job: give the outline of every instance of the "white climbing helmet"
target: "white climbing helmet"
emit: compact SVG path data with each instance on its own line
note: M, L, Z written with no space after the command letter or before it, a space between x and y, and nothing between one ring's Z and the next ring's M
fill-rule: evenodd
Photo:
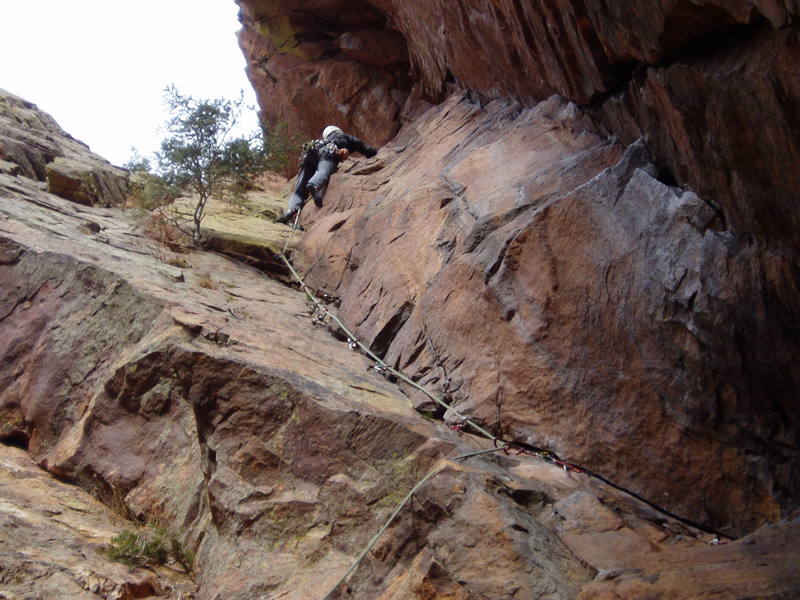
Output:
M332 134L333 132L337 131L341 132L342 131L339 127L332 125L328 125L330 126L325 127L322 134L323 140L327 140L328 136Z

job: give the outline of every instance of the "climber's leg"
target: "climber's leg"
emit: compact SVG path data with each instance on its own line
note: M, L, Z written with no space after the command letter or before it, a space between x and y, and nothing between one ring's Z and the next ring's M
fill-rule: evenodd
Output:
M306 188L314 200L316 206L321 207L323 198L329 179L332 174L336 170L337 164L334 160L323 158L318 165L316 171L309 181Z
M294 219L295 215L303 206L308 196L308 192L306 188L311 177L315 170L316 165L312 165L310 161L306 160L297 175L295 188L289 200L286 213L275 221L287 224Z

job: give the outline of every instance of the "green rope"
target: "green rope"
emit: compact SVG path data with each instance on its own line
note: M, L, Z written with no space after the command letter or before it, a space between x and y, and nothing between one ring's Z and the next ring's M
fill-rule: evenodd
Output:
M368 544L362 551L352 565L326 595L322 600L329 600L337 590L355 570L360 564L381 536L397 516L402 509L418 489L434 476L440 472L442 468L434 468L423 478L418 482L398 505L390 516L371 539Z
M384 369L421 392L430 399L452 413L475 430L493 442L499 442L503 445L506 445L502 440L459 412L400 371L394 368L380 358L368 347L358 340L355 334L350 331L338 317L327 309L313 293L291 264L283 252L280 257L300 284L302 289L319 309L336 322L340 329L362 350L373 360Z
M483 450L473 452L461 455L453 458L452 460L460 460L475 456L487 454L507 450L507 446L503 445L505 446Z
M456 410L451 406L405 375L385 362L361 342L357 338L338 317L327 309L297 272L286 256L285 249L279 255L301 287L318 309L331 318L337 325L359 348L384 369L423 393L430 399L458 417L471 427L493 442L500 442L500 447L468 453L456 457L452 460L457 460L488 453L504 450L508 447L507 443L501 440ZM323 599L329 600L336 591L356 569L415 492L441 470L434 468L414 486L362 551L355 561Z

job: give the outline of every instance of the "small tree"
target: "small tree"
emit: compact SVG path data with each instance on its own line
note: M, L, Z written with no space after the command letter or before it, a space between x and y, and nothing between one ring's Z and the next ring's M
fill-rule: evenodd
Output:
M151 164L150 160L140 154L136 148L132 146L130 149L131 155L130 159L123 165L123 168L132 173L139 172L150 172L151 168Z
M298 159L305 137L297 133L292 133L286 123L281 122L270 128L264 127L264 133L266 152L266 168L271 171L282 174L288 178L294 176L297 171Z
M192 239L198 246L201 242L200 226L208 199L213 195L224 196L232 184L240 185L243 178L248 179L264 170L263 146L260 133L231 139L231 132L236 126L245 106L243 94L236 100L216 99L197 99L180 93L173 84L165 89L165 102L172 115L165 127L170 135L161 142L161 150L157 153L158 167L161 176L170 184L189 190L199 196L193 215Z
M136 148L131 147L132 156L123 166L130 174L128 193L128 200L135 207L149 211L155 210L173 201L180 195L180 191L174 186L169 185L161 176L151 172L151 163L149 159L140 155Z

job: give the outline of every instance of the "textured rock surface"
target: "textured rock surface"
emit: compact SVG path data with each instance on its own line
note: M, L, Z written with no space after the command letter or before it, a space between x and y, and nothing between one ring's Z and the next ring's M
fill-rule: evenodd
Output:
M376 350L429 385L448 384L458 407L504 435L558 452L608 475L692 519L742 532L760 523L796 515L798 504L798 415L795 408L800 350L792 308L798 300L791 262L718 228L716 211L696 195L659 182L641 144L622 149L598 136L577 109L554 99L527 111L497 103L484 109L454 97L407 128L375 158L333 179L323 213L307 212L316 222L303 243L310 282L342 298L341 313Z
M611 91L626 78L635 63L652 64L672 57L691 44L715 34L726 34L739 28L766 20L775 28L784 26L797 17L800 10L794 0L637 0L623 4L603 1L534 0L530 2L467 0L454 4L445 0L366 0L360 4L377 6L388 15L390 23L406 37L415 74L428 94L433 97L439 96L449 76L455 79L463 86L492 98L512 98L537 101L556 93L582 104Z
M740 235L756 237L760 243L790 257L795 264L800 260L800 212L796 203L800 193L800 174L795 166L800 160L800 121L797 114L800 101L800 75L796 67L800 60L800 31L793 27L774 32L766 25L754 31L730 37L712 53L707 51L677 61L667 67L653 68L631 82L624 95L608 101L603 107L601 117L626 143L643 136L665 172L674 180L688 183L703 196L721 207L730 229Z
M118 209L80 206L48 194L32 179L0 175L0 438L25 447L37 464L83 487L107 503L178 532L186 546L196 551L197 599L322 598L412 486L431 468L437 472L384 535L338 596L367 599L436 598L605 598L676 597L790 597L799 591L797 522L781 522L724 545L710 545L712 536L686 526L598 480L528 457L502 454L458 460L453 457L488 444L419 416L394 384L366 370L370 363L312 320L302 294L217 254L196 252L184 256L184 269L163 264L154 243L132 232L129 216ZM555 160L555 166L540 173L541 188L563 179L567 188L584 189L611 165L636 159L591 133L566 133L583 122L573 109L554 102L536 112L499 115L517 124L521 138ZM453 102L444 126L432 113L418 127L443 127L439 159L451 152L465 118L491 139L492 131L469 104ZM51 581L72 585L84 579L42 560L34 578L0 575L0 585L19 585L31 597L46 596ZM17 496L32 487L0 486L0 519L13 512ZM428 198L438 207L457 186L456 168ZM355 166L351 178L377 185L367 171L380 178L380 159ZM18 478L19 469L4 458L0 466L4 482ZM41 519L59 519L54 491ZM69 552L90 552L91 543L75 538ZM350 229L331 213L329 227L345 233ZM577 154L593 167L567 168ZM468 192L443 204L469 202ZM496 204L514 212L512 204L497 196ZM21 544L7 535L13 553ZM507 144L523 143L514 134ZM356 197L349 217L357 216Z
M291 129L316 138L327 124L335 124L373 144L383 144L393 136L399 125L399 117L411 87L405 42L400 34L385 29L386 19L378 10L366 3L341 1L308 3L303 1L279 2L265 0L253 2L240 2L243 29L240 33L240 43L248 62L247 71L256 92L265 119L272 124L286 123Z
M79 488L60 482L37 467L22 450L0 445L0 564L0 599L43 598L131 600L156 596L164 598L192 598L194 584L178 572L167 569L132 569L106 559L101 552L119 532L132 526Z
M53 118L40 110L33 104L0 89L0 172L12 175L20 175L41 181L46 181L50 192L81 204L108 206L125 204L129 176L124 170L114 167L104 159L90 151L88 147L63 131ZM15 166L2 167L4 163Z
M84 205L118 205L124 203L127 191L127 176L118 169L109 166L103 166L93 162L56 157L54 161L46 165L46 175L48 191L56 195Z
M251 182L254 189L246 193L244 201L235 203L211 197L205 208L201 228L207 250L220 252L275 276L282 276L287 281L288 270L277 254L297 239L299 234L272 222L285 212L287 195L292 187L281 175L267 174ZM173 216L184 223L184 231L190 231L192 226L191 218L197 203L196 197L181 197L171 204L169 210Z
M762 523L798 514L798 318L800 314L797 163L800 158L798 4L792 0L638 0L620 5L611 2L366 0L348 4L347 16L381 14L385 31L405 36L414 88L403 113L408 123L378 159L354 167L332 187L327 206L304 244L313 282L342 297L342 312L376 350L430 382L460 385L456 400L497 431L557 450L602 470L693 518L741 532ZM245 10L308 23L342 7L338 2L295 3L241 0ZM425 114L423 98L438 103L459 87L488 107L467 109L451 100ZM552 109L552 98L518 117L515 113L554 94L578 104L567 118ZM332 18L336 31L375 30L375 21ZM267 45L248 56L273 56L273 49L246 18L244 35ZM318 61L296 56L289 71L317 68ZM297 28L282 39L301 45L310 29ZM285 111L286 99L275 95L266 111ZM664 446L676 449L664 460Z
M629 144L643 137L662 175L696 191L708 202L720 208L730 227L739 235L756 236L764 244L798 262L800 244L796 200L800 193L796 164L800 155L800 124L796 115L800 99L798 20L800 5L794 0L639 0L623 3L589 0L486 1L482 0L366 0L348 2L341 18L335 16L345 3L260 0L240 0L244 11L243 45L261 105L270 118L284 120L314 136L325 119L339 122L379 144L393 135L401 118L421 96L439 102L454 85L470 90L485 99L514 99L529 105L556 94L591 109L604 129ZM367 81L358 68L341 66L347 43L311 56L295 51L314 40L356 35L360 29L375 27L377 22L388 34L405 36L411 68L411 83L402 82L401 90L415 89L404 114L387 90L396 88L373 70L370 106L341 100ZM298 23L281 28L281 36L258 25L260 17L268 23ZM404 79L389 69L398 82Z

